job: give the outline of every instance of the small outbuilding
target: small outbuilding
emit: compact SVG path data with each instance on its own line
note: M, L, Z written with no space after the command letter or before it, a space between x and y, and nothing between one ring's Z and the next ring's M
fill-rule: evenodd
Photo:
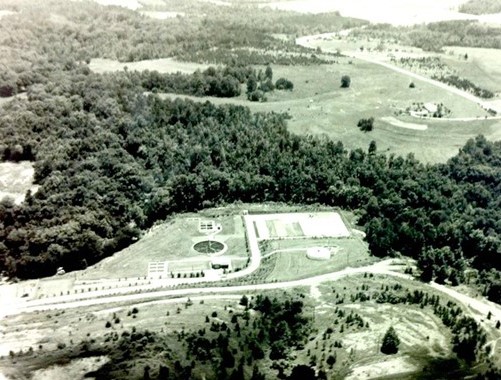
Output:
M216 257L211 260L211 268L214 269L230 269L231 267L231 259L226 257Z

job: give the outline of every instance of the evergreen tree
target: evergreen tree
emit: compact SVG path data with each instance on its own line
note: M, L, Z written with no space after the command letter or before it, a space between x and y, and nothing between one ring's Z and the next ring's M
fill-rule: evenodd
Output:
M268 65L266 68L265 73L265 78L266 78L271 81L273 78L273 71L271 67L271 66Z
M258 84L257 80L254 74L250 75L247 81L247 94L254 93L252 92L256 91Z
M314 369L306 365L298 365L293 368L293 369L290 376L289 375L288 380L313 380L317 379Z
M248 305L248 297L245 295L244 294L240 300L240 305L247 307Z
M381 352L387 355L394 354L398 353L398 347L400 343L400 341L393 327L390 327L384 335L381 347Z

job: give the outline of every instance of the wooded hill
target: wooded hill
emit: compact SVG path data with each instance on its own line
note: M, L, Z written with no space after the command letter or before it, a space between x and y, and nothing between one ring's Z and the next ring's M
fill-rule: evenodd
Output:
M13 16L2 19L0 30L10 63L14 62L15 91L27 89L28 100L17 99L3 107L0 117L0 156L5 160L31 160L35 162L35 181L41 188L20 207L5 199L0 206L0 269L12 277L31 278L52 275L60 265L72 271L96 262L128 245L153 223L174 214L238 201L255 202L273 201L310 204L317 203L358 210L372 253L379 256L401 253L418 259L426 279L456 282L462 281L465 267L469 264L481 271L480 280L487 284L485 291L491 299L501 303L501 238L501 143L488 142L482 136L470 141L445 165L425 166L412 157L398 157L379 154L375 143L367 150L346 151L341 143L318 137L293 135L286 130L287 114L253 113L243 107L200 104L183 100L162 100L155 95L147 96L136 74L125 72L101 75L90 72L85 59L104 54L108 45L98 36L104 25L112 25L101 38L109 38L111 34L123 37L113 51L128 54L142 46L151 47L148 58L169 53L159 47L180 49L184 40L171 44L161 39L135 41L151 29L153 35L171 39L173 34L157 32L158 24L130 11L113 8L108 13L92 3L50 2L71 22L57 23L49 21L30 24L27 17ZM78 27L78 16L88 21L87 29ZM44 12L32 4L32 13ZM130 28L137 28L137 33L128 34ZM88 42L88 50L79 50ZM4 71L2 79L11 75Z

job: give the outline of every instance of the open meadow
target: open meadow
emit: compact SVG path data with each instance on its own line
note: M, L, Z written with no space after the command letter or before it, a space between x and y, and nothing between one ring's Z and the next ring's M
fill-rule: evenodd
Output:
M270 272L267 277L267 281L285 281L305 278L341 270L347 267L355 267L369 264L378 261L374 257L370 256L366 242L355 236L348 238L300 240L288 240L272 241L266 246L266 250L262 255L274 256L274 260L270 260L262 264L265 266L270 265ZM321 247L328 249L331 255L329 259L323 260L313 260L307 257L308 248L316 248Z
M244 85L240 96L233 98L199 97L174 94L158 94L163 97L174 98L179 97L204 102L208 100L216 104L230 104L247 106L254 112L287 112L291 117L287 124L291 132L302 135L325 135L334 140L341 140L347 149L367 148L373 139L377 144L379 151L397 155L414 154L417 159L429 163L443 162L457 153L458 149L470 138L482 134L493 141L499 139L499 120L486 120L488 113L479 105L452 92L382 66L350 57L336 57L332 64L305 66L289 66L273 65L273 78L287 78L294 83L294 91L275 91L267 94L267 102L251 102L247 100ZM180 62L172 59L141 61L124 64L116 61L93 59L89 67L94 71L99 72L122 70L126 66L131 70L155 70L165 73L179 72L190 73L197 69L204 69L206 65ZM471 59L466 63L443 53L444 60L456 61L450 66L460 72L468 72L469 66L474 68L468 76L472 81L483 77L479 84L491 83L485 87L494 91L501 85L497 79L490 81L484 74L489 72L496 78L496 56L484 60L488 49L467 49L453 48L455 55L471 50ZM401 115L414 104L423 103L443 104L451 112L447 116L451 122L432 118L422 119ZM348 51L358 49L362 43L367 48L371 45L348 39L331 38L333 37L312 37L307 44L325 51ZM371 117L375 119L373 132L368 133L361 132L356 126L359 120ZM429 56L416 48L401 47L402 55ZM352 80L349 88L340 88L340 78L347 74ZM255 68L264 70L264 65ZM416 87L409 87L412 81Z
M403 74L396 73L384 67L350 58L339 58L340 63L305 67L273 66L274 78L284 77L291 79L295 86L293 92L277 91L268 95L268 102L258 103L248 101L243 94L237 98L196 97L173 94L161 94L161 96L172 98L180 97L202 102L208 100L216 104L232 104L246 106L256 112L286 112L292 116L287 125L290 131L302 135L325 135L336 141L340 140L347 149L361 148L366 150L372 140L376 141L379 151L404 156L412 152L417 159L430 163L443 162L457 153L458 149L470 138L482 134L490 139L497 140L501 138L499 131L500 120L486 120L487 112L473 102L424 82L415 81L416 88L409 88L412 79ZM395 115L415 103L428 103L443 104L452 111L449 116L452 120L427 118L423 119L402 115ZM356 125L361 118L375 117L374 131L366 133L359 130ZM340 88L341 75L350 75L352 85L347 89ZM420 126L412 128L416 124Z
M459 75L467 78L482 87L490 90L497 94L501 93L501 50L497 49L477 48L467 47L449 46L446 49L450 55L446 54L441 56L446 63L458 71ZM463 59L466 54L468 59Z

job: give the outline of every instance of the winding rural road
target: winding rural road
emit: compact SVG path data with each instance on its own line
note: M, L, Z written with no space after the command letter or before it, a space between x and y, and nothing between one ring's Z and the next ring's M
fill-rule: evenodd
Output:
M399 73L430 84L462 97L477 104L485 109L492 109L498 113L501 113L501 106L497 106L486 101L466 91L453 87L441 82L424 76L399 67L375 58L369 53L354 51L342 51L341 54L361 60L370 63L382 66ZM296 39L296 44L310 49L314 49L318 46L313 42L319 39L332 36L332 33L326 33L322 34L318 34L300 37ZM336 53L336 49L323 48L324 52ZM485 119L499 119L499 116L490 116ZM465 118L464 121L472 120L470 118ZM473 118L474 121L477 118Z
M303 287L316 287L321 283L338 280L350 276L369 273L414 281L412 276L400 272L402 262L392 259L388 259L371 265L355 268L348 267L343 270L304 279L289 281L231 286L190 287L192 288L158 290L159 284L125 289L31 300L19 298L14 302L7 305L3 301L0 307L0 319L25 313L47 310L59 310L100 305L106 305L127 302L139 302L158 303L183 302L184 297L191 296L195 299L213 299L231 297L237 298L241 294L255 291ZM468 314L489 331L494 331L495 322L501 321L501 306L482 298L474 298L446 286L433 283L420 285L432 288L452 298L465 307ZM415 79L426 82L467 99L483 107L493 108L482 100L469 93L423 76L367 56L366 54L349 52L348 55L373 64L377 64ZM224 276L223 280L232 280L250 275L260 267L262 258L251 217L244 216L244 222L248 237L250 256L249 264L245 269ZM298 44L307 47L315 47L310 41L319 36L308 36L297 39ZM189 283L194 286L198 282L209 282L210 279L188 279L185 284ZM495 347L500 338L496 338L487 343ZM491 315L490 321L486 318L489 311ZM121 291L127 294L113 294ZM488 118L501 119L501 116ZM215 277L212 281L222 280ZM501 113L499 106L496 112ZM138 292L131 295L131 291ZM464 118L465 121L472 118Z
M23 313L47 310L57 310L108 304L126 302L142 302L149 299L172 297L178 298L193 295L211 295L218 294L222 295L227 293L238 294L244 294L251 291L281 289L305 286L316 286L322 282L335 281L348 276L366 273L389 276L413 281L413 277L394 270L401 268L401 263L397 260L389 259L371 265L355 268L349 267L343 270L299 280L280 282L232 286L219 286L199 288L173 289L134 294L116 295L67 302L61 301L58 297L36 300L21 301L11 305L3 310L2 317ZM434 283L421 285L430 287L448 295L466 307L470 315L479 323L483 325L488 324L494 326L497 320L501 320L501 306L484 299L477 299L458 292L446 286ZM493 317L488 321L486 317L490 311Z

